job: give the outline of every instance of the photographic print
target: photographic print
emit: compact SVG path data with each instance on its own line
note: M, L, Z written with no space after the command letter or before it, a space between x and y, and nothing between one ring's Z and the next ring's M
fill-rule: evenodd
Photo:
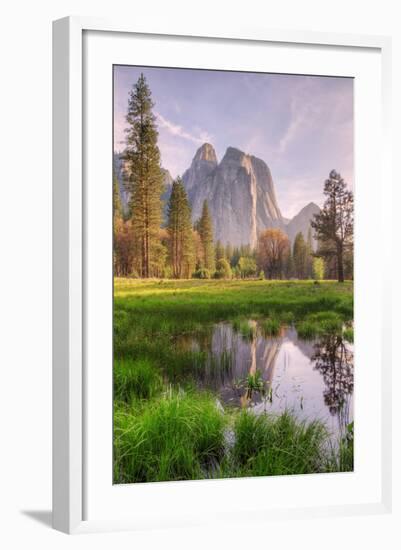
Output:
M113 69L113 343L113 480L115 484L322 473L353 471L354 418L353 229L354 130L353 78L115 65Z

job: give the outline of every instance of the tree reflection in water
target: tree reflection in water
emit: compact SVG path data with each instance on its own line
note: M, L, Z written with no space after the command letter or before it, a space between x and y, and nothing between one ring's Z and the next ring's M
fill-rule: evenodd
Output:
M314 363L314 368L322 375L326 388L323 393L324 401L332 416L337 416L341 432L349 424L351 396L354 388L354 380L353 353L348 344L346 344L342 337L333 333L322 338L314 346L315 352L311 359Z

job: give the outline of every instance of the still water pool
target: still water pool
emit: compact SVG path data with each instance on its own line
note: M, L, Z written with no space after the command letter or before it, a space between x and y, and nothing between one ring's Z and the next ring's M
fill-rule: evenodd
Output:
M216 392L219 400L226 405L251 408L257 415L265 412L280 413L290 409L299 419L322 420L335 438L344 433L344 429L353 419L353 346L338 335L332 334L312 340L299 339L293 326L281 327L275 336L266 335L261 320L247 319L240 327L228 322L221 322L201 331L177 337L175 344L177 348L190 350L202 356L202 369L194 362L192 376L198 386Z

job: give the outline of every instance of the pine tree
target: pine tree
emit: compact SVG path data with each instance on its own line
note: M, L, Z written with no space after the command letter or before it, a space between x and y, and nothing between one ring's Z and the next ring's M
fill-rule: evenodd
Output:
M229 243L227 243L225 249L225 257L231 265L231 263L233 252L233 248L231 244Z
M113 216L114 226L116 222L116 221L122 217L122 208L120 196L119 185L117 177L115 173L113 171Z
M208 205L206 199L203 204L202 212L201 217L199 221L199 233L201 240L202 244L203 256L203 267L211 272L215 272L215 252L213 242L213 229L211 217L209 211Z
M215 256L216 262L221 259L225 259L226 258L225 253L225 249L222 244L220 240L217 240L215 247Z
M170 256L172 265L173 275L175 278L190 277L195 265L195 253L191 219L191 208L188 199L187 194L181 179L177 178L173 183L172 189L168 204L168 216L167 229L170 239Z
M152 254L156 254L159 229L162 217L162 207L163 177L160 165L160 154L157 144L158 135L155 116L152 111L154 105L151 96L151 92L142 73L130 92L126 119L128 124L127 133L127 147L123 157L127 166L125 187L130 194L130 208L132 225L140 256L140 276L145 277L151 276Z
M309 227L307 235L306 246L306 272L305 274L307 278L312 278L313 276L313 258L314 252L313 248L312 231L311 227Z
M338 282L344 282L344 257L352 255L353 251L353 204L354 200L352 192L348 190L345 182L339 173L332 169L324 185L324 194L326 198L323 208L319 214L315 214L311 225L319 242L320 246L316 254L328 260L335 258Z

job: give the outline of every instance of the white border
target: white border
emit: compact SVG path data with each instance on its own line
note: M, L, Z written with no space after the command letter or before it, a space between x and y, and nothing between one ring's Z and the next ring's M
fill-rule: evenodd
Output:
M82 30L98 30L149 34L138 26L134 29L125 24L73 18L57 21L54 25L54 254L54 413L54 476L53 487L54 527L67 532L74 532L86 530L136 528L145 526L146 522L139 523L128 518L102 522L82 521L83 513L82 443L83 439L82 406L82 342L87 340L82 335L82 202ZM389 58L390 44L388 39L380 38L327 35L270 31L245 31L225 33L208 31L208 36L295 44L324 44L378 49L381 53L383 73L383 164L385 171L382 181L382 189L389 187L389 159L387 155L389 113L388 98ZM383 432L381 497L362 507L344 503L315 509L314 514L345 514L389 509L391 480L389 467L390 461L390 401L382 398L382 415ZM149 484L146 493L150 495L160 490L168 495L172 490L187 493L207 490L207 483L180 483L179 487L171 484ZM382 376L382 395L390 395L389 364L389 351L388 333L383 324L383 331ZM300 506L295 509L284 508L269 513L270 517L282 514L306 517L313 512ZM177 522L181 525L201 521L192 517L178 518L173 514L163 523L169 525ZM205 36L195 30L190 33L181 29L169 29L171 35L187 36ZM262 518L262 509L255 513L254 508L251 513L255 519ZM386 296L385 303L389 301L388 286L385 285ZM255 480L237 480L233 482L251 483ZM153 33L162 34L161 29L153 29ZM218 489L222 482L213 482ZM155 519L148 517L150 525ZM387 220L381 215L384 224Z

